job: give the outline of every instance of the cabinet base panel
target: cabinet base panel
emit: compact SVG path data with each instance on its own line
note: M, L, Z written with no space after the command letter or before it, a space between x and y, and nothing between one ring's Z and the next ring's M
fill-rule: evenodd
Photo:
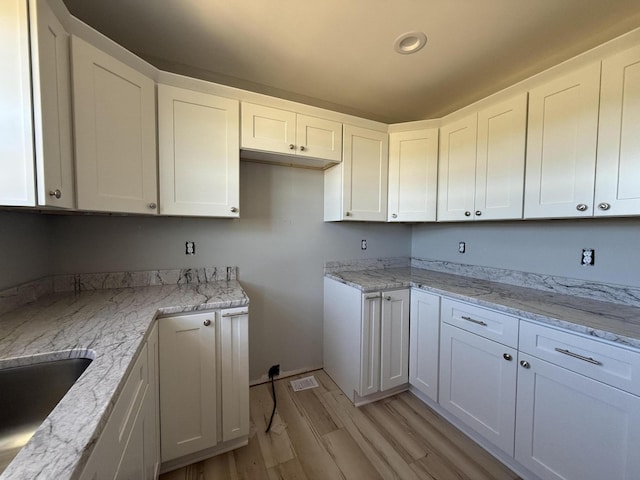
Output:
M497 447L493 445L464 424L442 407L413 386L409 386L408 390L424 403L463 433L499 461L518 475L524 480L541 480L539 477L521 465L513 458L506 455Z
M354 391L353 396L353 402L356 407L358 407L392 396L405 391L409 390L409 384L404 384L397 387L362 397L360 396Z
M160 467L160 475L191 464L199 462L220 454L248 445L248 435L240 438L221 443L211 448L200 451L195 453L162 463Z

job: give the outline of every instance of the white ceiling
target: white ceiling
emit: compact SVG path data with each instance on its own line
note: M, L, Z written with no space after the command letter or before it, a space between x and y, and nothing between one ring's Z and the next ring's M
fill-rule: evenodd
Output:
M640 2L635 0L109 0L64 0L72 14L160 68L250 90L389 123L440 117L640 25ZM427 47L412 55L399 55L393 51L393 42L400 34L414 30L426 32L428 39Z

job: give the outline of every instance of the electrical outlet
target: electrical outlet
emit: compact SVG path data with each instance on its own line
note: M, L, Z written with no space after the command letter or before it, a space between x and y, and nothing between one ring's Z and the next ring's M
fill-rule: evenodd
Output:
M368 240L365 239L361 240L361 250L367 250L367 241Z
M466 242L462 242L464 241L460 242L459 243L458 247L458 251L460 254L464 254L466 251Z
M186 241L185 246L185 254L188 255L195 255L195 242L191 241Z
M595 262L595 250L593 249L582 249L581 264L583 266L593 266Z

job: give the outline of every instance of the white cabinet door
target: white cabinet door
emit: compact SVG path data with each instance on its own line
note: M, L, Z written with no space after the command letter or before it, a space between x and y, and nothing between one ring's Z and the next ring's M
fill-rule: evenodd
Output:
M29 11L31 23L31 43L33 82L34 124L36 159L38 204L63 208L73 208L75 204L75 192L73 168L70 61L69 35L51 10L46 0L29 0Z
M441 328L439 401L442 407L449 411L464 423L486 438L509 455L513 456L516 400L517 351L511 348L442 322Z
M527 95L523 94L478 112L478 122L474 214L475 220L521 219L523 210L527 99Z
M165 85L158 85L159 176L160 188L160 213L172 215L239 217L239 101Z
M156 322L149 336L147 343L148 367L148 388L144 406L144 423L143 434L145 479L154 479L158 478L160 466L160 440L159 407L159 349L158 322Z
M640 457L637 452L640 441L640 398L557 366L521 353L519 357L520 362L527 362L528 368L518 368L518 396L515 459L544 480L578 479L583 480L630 480L640 478Z
M342 191L343 219L363 221L386 221L387 213L388 144L388 137L386 133L348 125L344 125L343 164L331 168L343 168L341 191Z
M473 220L475 193L477 122L477 114L474 113L462 119L440 127L440 149L438 171L437 217L438 221L450 221Z
M164 462L208 448L215 446L217 442L217 421L216 326L216 311L159 319L160 384L161 430L161 457Z
M409 324L410 290L398 290L389 292L382 292L382 307L380 323L380 392L408 383L409 361Z
M374 294L363 294L362 300L361 336L360 353L360 380L359 384L358 395L364 396L378 392L380 389L380 346L381 334L380 329L381 297L379 292Z
M410 346L409 379L410 384L422 393L436 402L438 401L439 340L440 336L440 296L414 289L411 292L410 323Z
M29 31L27 1L23 0L3 0L0 6L0 62L3 70L0 76L0 173L0 205L31 206L35 205L35 184L31 90L29 46Z
M278 153L295 154L296 150L296 113L271 107L242 102L241 144L243 149L261 150Z
M341 161L342 157L342 141L343 139L341 123L320 118L297 114L296 137L297 155L301 156L331 160L337 163Z
M524 218L576 217L593 215L593 198L595 174L600 78L600 63L594 63L530 91L526 169Z
M598 139L598 155L596 171L595 206L594 214L598 216L613 215L640 215L640 137L638 127L640 123L640 47L634 47L604 60L602 66L602 77Z
M222 415L222 440L226 441L245 436L249 434L249 370L248 359L249 355L248 344L248 311L246 308L222 310L220 322L221 367Z
M388 222L403 222L436 221L437 168L438 160L438 128L414 131L391 133L389 137L389 176L388 199Z
M155 87L154 81L80 39L74 36L72 40L73 92L78 209L87 210L138 213L157 213L157 179Z

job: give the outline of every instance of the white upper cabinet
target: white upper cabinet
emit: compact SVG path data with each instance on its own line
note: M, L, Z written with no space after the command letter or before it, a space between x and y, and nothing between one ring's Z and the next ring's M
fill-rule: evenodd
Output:
M31 92L28 13L26 0L3 0L0 4L0 60L3 70L0 80L0 172L0 204L16 206L35 206L35 186Z
M388 222L405 222L436 221L437 168L438 158L438 128L392 133L389 136L389 175L388 198Z
M160 213L166 215L185 215L223 217L239 217L239 101L165 85L158 85L159 182L160 186Z
M157 177L155 84L153 80L75 36L72 39L73 91L78 209L86 210L156 214L157 210Z
M527 98L525 93L440 127L440 155L438 169L438 208L437 217L439 221L514 219L522 218Z
M324 182L324 221L350 220L357 221L386 221L387 211L388 150L389 146L387 133L344 124L343 162L326 170Z
M591 216L593 212L593 199L597 142L600 75L600 63L594 63L551 81L530 91L524 217L529 218L549 218Z
M638 127L640 123L640 47L635 47L603 60L598 139L598 150L594 208L593 212L595 216L616 215L640 215L640 132Z
M73 169L73 156L72 133L69 35L53 13L46 0L30 0L29 4L33 81L34 125L36 160L38 204L54 207L71 208L75 207L75 193Z
M294 155L296 159L283 160L279 163L292 163L312 167L322 167L340 162L342 155L342 123L316 117L299 114L286 110L243 102L241 120L241 148L245 150L290 155ZM262 160L267 160L271 157L265 157L252 153L248 153L247 157Z

